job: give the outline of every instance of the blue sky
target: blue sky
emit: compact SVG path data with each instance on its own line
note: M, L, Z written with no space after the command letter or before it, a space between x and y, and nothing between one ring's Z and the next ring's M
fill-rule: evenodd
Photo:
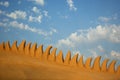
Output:
M80 53L78 54L83 55L84 55L84 58L87 58L88 56L93 57L95 57L99 55L103 57L104 58L109 58L114 59L120 61L120 4L120 0L0 0L0 42L9 40L11 43L15 40L17 40L18 44L24 39L28 42L35 42L39 44L37 45L44 44L45 47L49 45L53 45L53 46L58 48L58 51L63 50L64 55L66 54L68 50L71 50L72 54Z

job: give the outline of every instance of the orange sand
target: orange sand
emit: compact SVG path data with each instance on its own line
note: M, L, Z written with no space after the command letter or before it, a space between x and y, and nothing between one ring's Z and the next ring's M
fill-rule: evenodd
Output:
M111 73L107 73L107 74L103 72L91 72L82 70L77 67L73 67L65 65L61 65L56 63L39 61L41 60L34 57L26 56L26 55L10 53L0 52L0 80L9 80L7 79L15 80L30 79L39 80L37 79L42 80L120 80L120 75L113 74Z

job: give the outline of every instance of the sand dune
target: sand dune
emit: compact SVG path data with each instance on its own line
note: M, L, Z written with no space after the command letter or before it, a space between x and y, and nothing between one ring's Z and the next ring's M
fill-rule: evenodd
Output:
M4 45L3 43L1 44L0 45L0 80L10 80L8 79L15 80L23 80L27 79L40 80L120 80L120 69L119 69L116 71L114 71L114 67L115 61L113 60L110 65L108 69L106 70L107 66L106 68L107 59L104 61L102 67L100 67L99 62L100 57L97 57L92 68L90 67L91 59L92 58L88 58L86 61L86 62L83 67L80 67L84 64L80 61L82 61L82 58L80 58L79 66L77 61L76 60L78 55L73 56L72 60L71 57L71 55L69 51L65 59L63 59L62 54L62 50L56 57L55 54L56 48L50 53L51 46L48 46L44 52L41 45L38 49L34 48L36 47L36 44L32 44L34 45L29 49L29 46L31 45L27 44L26 46L24 45L25 41L23 41L18 48L16 45L16 41L15 44L14 42L11 48L8 42Z

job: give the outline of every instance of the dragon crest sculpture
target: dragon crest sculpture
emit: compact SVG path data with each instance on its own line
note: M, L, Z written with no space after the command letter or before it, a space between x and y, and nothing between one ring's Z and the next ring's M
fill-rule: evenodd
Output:
M120 80L120 65L119 65L116 70L115 67L116 61L114 60L108 65L109 58L104 60L103 61L101 65L100 62L101 56L96 57L93 63L93 65L91 65L92 59L91 57L86 59L85 63L83 60L83 56L81 56L78 59L79 55L77 54L72 57L71 58L71 53L69 50L68 52L65 58L64 58L62 50L61 49L57 55L56 52L57 48L53 48L51 51L52 46L48 46L45 51L44 49L43 51L43 45L41 45L38 47L37 48L37 43L32 44L30 43L26 43L26 41L24 40L19 44L21 45L17 46L17 41L14 41L14 42L11 46L9 41L7 42L2 42L0 45L0 80L9 79L28 79L53 80Z

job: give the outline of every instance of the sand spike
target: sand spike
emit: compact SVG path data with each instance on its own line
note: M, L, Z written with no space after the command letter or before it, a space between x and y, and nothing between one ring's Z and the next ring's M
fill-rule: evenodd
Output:
M49 61L51 61L55 62L56 58L56 52L57 48L54 48L49 56L48 60L49 58Z
M110 59L105 59L102 64L101 69L102 72L107 72L107 64L109 60Z
M25 48L26 40L22 40L22 41L19 46L18 48L20 52L20 53L24 53Z
M0 49L1 51L4 50L5 46L5 43L3 41L0 45Z
M38 58L41 58L43 53L43 45L41 45L37 48L36 53L36 55L34 55Z
M78 56L78 54L77 54L75 55L74 55L70 62L70 65L75 66L73 65L77 65L78 61L77 62Z
M85 67L89 70L91 69L91 64L92 58L90 57L89 59L88 57L85 63Z
M50 51L52 47L53 46L48 46L43 54L42 58L45 60L48 60L48 56L50 55Z
M56 62L60 64L63 64L64 60L63 55L63 53L61 49L60 51L56 57Z
M37 43L34 43L30 49L30 54L33 58L35 56L35 52L37 47Z
M99 72L100 72L101 68L100 70L100 62L101 56L99 56L95 58L93 65L93 70Z
M81 70L82 69L84 68L83 56L84 55L80 56L80 58L78 62L78 64Z
M18 52L17 41L14 41L11 48L13 52Z
M70 63L71 58L71 54L70 50L69 50L65 58L64 64L66 64L66 65Z
M120 76L120 64L117 68L117 74L119 74Z
M28 43L25 47L25 54L28 55L29 55L31 44L32 43Z
M113 73L115 73L115 68L116 60L113 60L110 64L108 68L108 72Z
M11 47L10 49L10 42L8 40L5 44L5 49L6 51L10 51Z

